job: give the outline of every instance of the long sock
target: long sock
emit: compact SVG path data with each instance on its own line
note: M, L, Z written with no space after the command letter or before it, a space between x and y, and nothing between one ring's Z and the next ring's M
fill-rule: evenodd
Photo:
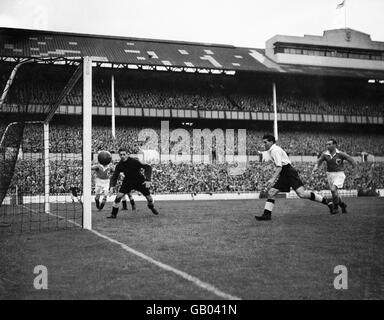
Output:
M324 197L319 194L312 192L310 194L310 200L313 201L321 203L327 205L328 203L325 197Z
M123 209L127 209L127 202L128 201L124 200L122 202Z
M95 200L96 206L99 210L100 208L100 206L99 197L96 197Z
M272 213L275 201L274 199L267 199L267 200L265 204L264 210L264 214L270 214Z
M98 209L103 209L103 207L104 207L106 202L106 198L103 198L101 205L100 203L100 208Z
M119 208L117 207L113 207L112 210L111 215L113 216L117 216L117 215Z
M335 209L336 208L338 208L339 202L339 198L340 200L339 196L335 196L337 197L333 197L333 201Z
M135 202L132 198L130 201L131 206L134 206L135 204Z

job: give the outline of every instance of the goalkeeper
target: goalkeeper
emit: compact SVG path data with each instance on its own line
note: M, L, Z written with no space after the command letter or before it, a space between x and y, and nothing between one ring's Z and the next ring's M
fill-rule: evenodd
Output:
M120 173L124 173L124 178L121 187L120 187L113 204L111 215L106 218L115 219L117 216L120 202L125 194L129 194L133 190L141 192L146 198L148 203L148 207L152 212L153 214L158 215L159 213L154 206L154 202L149 189L151 185L151 179L152 169L150 165L144 164L134 158L128 156L126 149L122 148L119 150L120 162L116 166L115 170L110 180L110 193L113 193L115 187ZM144 169L144 177L141 171L141 169Z

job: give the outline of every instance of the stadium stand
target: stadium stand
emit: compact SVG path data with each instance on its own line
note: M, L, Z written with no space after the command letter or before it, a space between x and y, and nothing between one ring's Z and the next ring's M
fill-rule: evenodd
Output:
M226 192L241 192L262 191L274 168L269 164L251 161L247 165L246 170L243 174L234 176L227 173L231 165L227 163L196 164L188 163L163 163L153 165L153 189L155 193L203 193ZM45 170L40 160L27 160L18 162L11 185L10 190L14 190L15 186L19 186L19 192L24 192L30 194L43 194L44 186L43 175L40 171ZM384 163L358 163L359 178L355 180L350 167L346 168L346 178L345 189L365 189L370 187L379 188L384 188ZM67 175L66 169L72 172L81 172L81 161L72 160L52 161L50 190L51 194L66 193L72 183L78 186L82 185L78 174ZM312 175L313 163L298 162L293 164L298 170L302 179L308 188L318 190L324 190L328 188L325 170L319 170L317 174Z
M90 54L99 66L105 63L107 68L94 68L92 107L111 108L111 76L113 71L115 82L115 103L118 108L167 109L202 111L229 111L263 113L273 113L272 82L277 82L277 108L279 113L321 115L339 115L341 119L351 116L378 117L384 117L384 93L381 85L367 84L367 78L382 79L384 75L382 70L362 70L277 64L266 56L265 50L229 46L74 34L0 28L0 56L15 59L26 57L51 60L62 59L65 65L34 64L20 69L5 101L5 106L24 106L22 112L30 114L34 106L40 106L45 111L55 101L74 70L71 60ZM257 162L250 162L246 172L240 176L227 176L228 164L163 163L155 166L154 192L191 192L260 191L270 170ZM292 156L316 156L323 150L330 134L338 140L340 149L359 157L363 152L376 156L384 156L384 136L379 130L352 132L340 126L330 132L326 129L313 127L308 123L302 128L293 127L280 129L279 144ZM94 153L102 149L116 152L120 146L126 147L131 154L137 154L144 143L137 140L139 132L145 128L150 128L160 133L159 121L155 123L149 119L146 125L136 117L116 126L116 139L112 139L110 127L99 122L93 125L92 149ZM73 124L69 121L53 121L50 126L50 152L60 154L81 154L81 127ZM14 185L26 180L25 188L41 193L41 160L18 161ZM71 183L78 184L74 175L70 181L63 178L68 175L64 170L81 165L75 160L59 160L52 167L51 186L53 192L64 192ZM369 163L361 163L359 168L366 176L358 181L347 180L347 187L364 188L371 183L382 187L383 164L377 163L374 167L374 175ZM37 127L26 127L24 134L22 152L35 154L43 152L41 132ZM257 151L261 149L260 138L266 131L247 124L247 155L257 155ZM325 188L325 179L310 175L311 163L296 163L311 188L318 189ZM63 106L82 106L82 84L80 80L65 99ZM0 84L3 88L13 65L4 59L0 64ZM222 74L209 74L177 72L171 68L191 68L217 71ZM150 71L128 69L130 63L140 69L146 66ZM237 71L236 76L223 75L223 71ZM4 119L0 123L0 132L4 131L6 123ZM198 126L182 127L190 133ZM160 66L164 67L167 72L154 71ZM112 62L120 67L111 70ZM206 126L213 130L215 124L211 123ZM296 124L306 121L299 117ZM148 146L158 151L157 146Z
M116 153L120 146L126 147L130 153L137 154L144 142L138 142L138 136L140 131L149 127L142 126L120 125L116 126L116 140L112 139L110 126L97 124L93 126L93 134L92 149L94 153L100 150L109 150ZM301 131L293 130L284 130L280 131L280 135L279 144L291 155L315 156L325 148L326 141L330 138L330 134L326 132L306 129ZM340 149L354 156L360 156L363 151L376 156L384 156L384 135L376 134L352 133L339 131L332 133L332 137L337 138ZM81 140L81 127L67 124L53 124L51 127L51 147L50 151L53 153L81 153L81 145L77 142ZM43 149L41 136L42 132L36 127L30 126L25 129L23 148L23 152L41 153ZM262 149L260 139L265 132L261 130L247 129L247 155L256 155L258 151ZM149 128L155 130L160 137L160 129L159 124L152 124ZM0 123L1 134L5 127L5 123ZM193 128L183 128L188 131L191 137ZM156 146L149 146L150 148L159 151ZM235 139L235 149L237 149L237 139ZM193 153L193 140L192 142L191 153ZM172 148L174 143L170 143ZM171 127L170 130L175 129Z
M219 110L264 112L273 112L271 89L269 82L259 78L240 79L232 77L188 74L166 74L155 72L145 72L131 71L128 75L121 72L116 75L116 105L120 107L139 107L143 108L208 110L212 111ZM279 112L292 113L380 116L384 114L383 92L365 85L361 89L361 83L338 86L337 90L333 89L334 83L316 91L303 81L294 85L284 82L280 85L277 104ZM10 91L5 103L17 105L24 104L47 106L53 102L70 76L71 68L64 68L60 66L46 66L37 72L36 67L25 68L20 71ZM93 106L111 107L110 80L109 72L98 71L95 76L93 82ZM80 81L66 98L63 105L82 105L82 85ZM0 66L5 75L8 70L9 65Z

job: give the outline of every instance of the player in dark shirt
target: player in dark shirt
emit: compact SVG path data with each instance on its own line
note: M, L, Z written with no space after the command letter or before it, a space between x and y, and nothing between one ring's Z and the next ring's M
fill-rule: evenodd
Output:
M122 184L115 198L111 214L108 218L114 219L117 215L120 201L121 201L125 194L129 194L133 190L141 192L146 198L148 202L148 207L152 212L153 214L158 215L158 212L154 206L154 202L149 190L151 183L151 179L152 169L150 165L144 164L134 158L128 156L127 151L123 148L119 149L120 162L116 165L115 170L110 180L110 192L113 192L120 174L123 173L124 177ZM144 169L144 177L141 171L141 169Z
M334 207L330 206L331 214L338 214L338 206L340 205L343 213L347 213L346 209L347 205L342 201L337 189L343 188L345 178L344 169L344 161L349 162L356 170L356 163L354 159L350 156L344 152L339 151L337 148L337 143L335 139L329 139L327 142L327 149L318 159L317 163L313 169L313 173L320 167L323 162L327 162L327 178L333 201L328 204Z

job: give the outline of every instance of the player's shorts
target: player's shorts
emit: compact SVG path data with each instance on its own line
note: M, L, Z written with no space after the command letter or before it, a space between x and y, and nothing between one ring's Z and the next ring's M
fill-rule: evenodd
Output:
M150 194L150 190L144 186L144 181L140 181L136 182L128 181L124 179L122 184L119 190L120 193L128 194L129 193L133 190L139 191L141 193L145 196L151 195Z
M296 190L300 187L304 185L303 184L295 168L294 168L289 164L283 166L279 177L277 181L272 187L272 188L277 189L282 192L290 192L290 191L291 186L294 190Z
M106 195L104 196L108 195L109 189L109 183L110 183L109 179L104 179L96 178L95 181L95 190L96 194L100 195L101 194Z
M336 186L338 188L342 188L346 177L343 171L338 171L340 172L327 172L327 178L330 189L332 186Z

